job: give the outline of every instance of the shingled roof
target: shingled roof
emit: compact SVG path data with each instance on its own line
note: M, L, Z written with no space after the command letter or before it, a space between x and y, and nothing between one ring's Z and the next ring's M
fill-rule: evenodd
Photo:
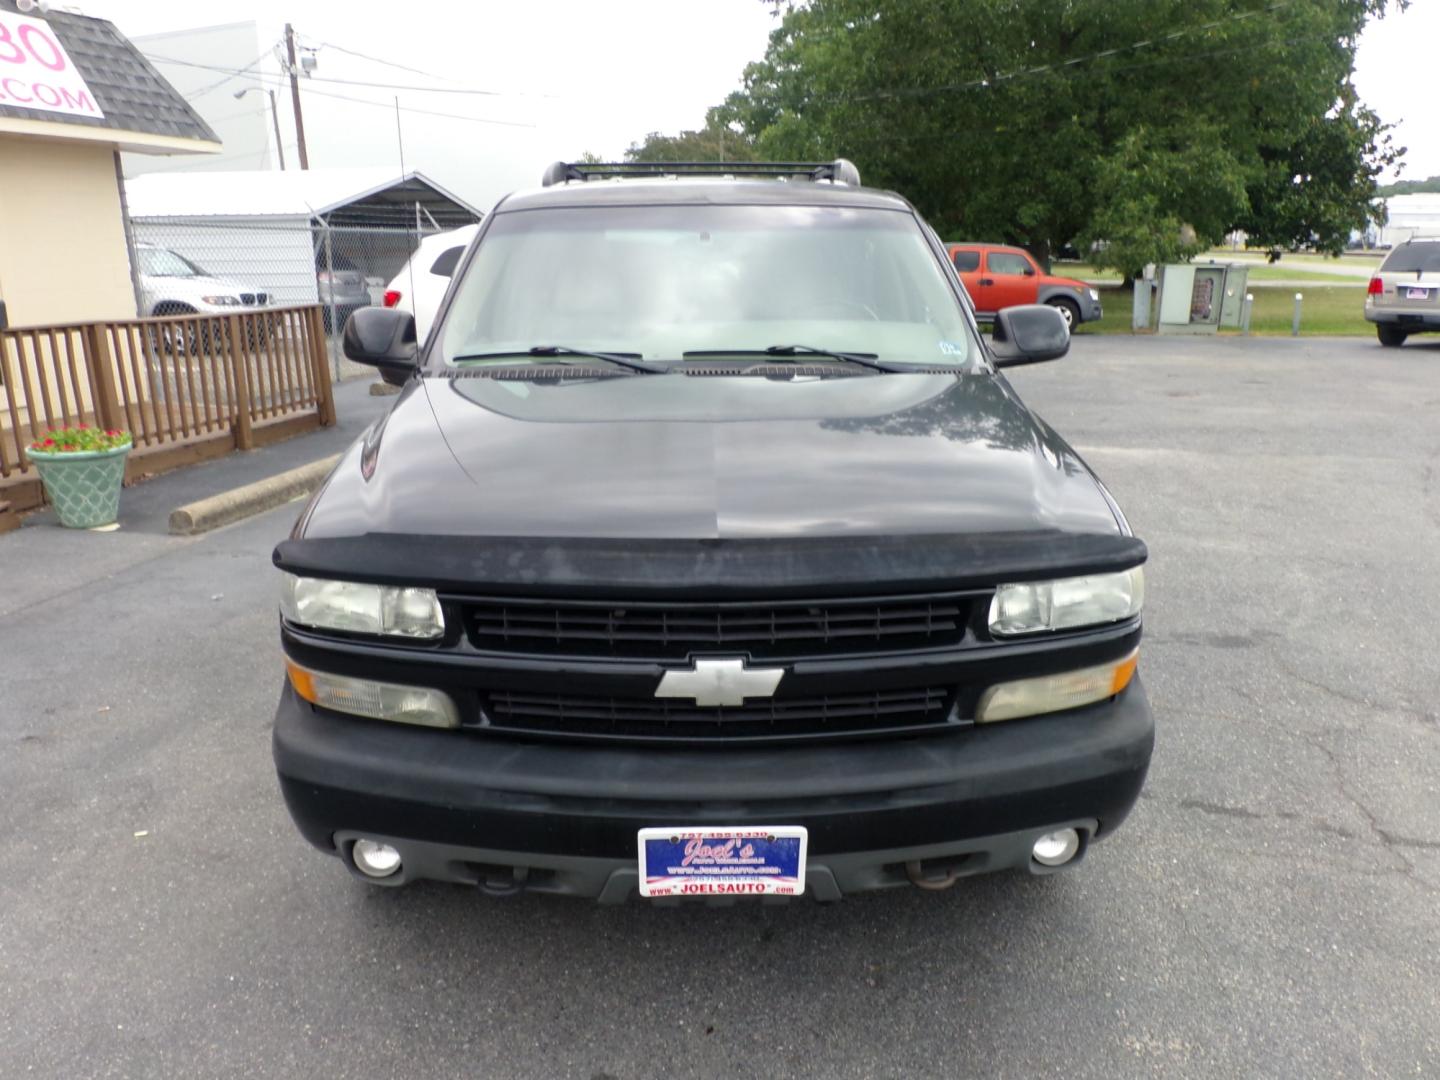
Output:
M220 141L214 131L110 21L54 10L44 17L86 83L105 117L101 119L25 108L9 104L0 104L0 119L13 118L127 132L213 144L217 147ZM0 10L18 12L12 0L0 0Z

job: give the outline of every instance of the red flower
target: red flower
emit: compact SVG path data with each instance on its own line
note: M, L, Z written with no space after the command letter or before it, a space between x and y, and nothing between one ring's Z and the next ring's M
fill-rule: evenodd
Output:
M63 451L74 451L78 449L76 445L72 443L65 443L59 448Z
M105 432L106 436L115 437L122 435L121 431L114 429L107 429Z
M55 445L55 439L47 437L41 445L45 447L51 447Z
M78 425L76 430L83 431L88 430L88 426L84 424Z

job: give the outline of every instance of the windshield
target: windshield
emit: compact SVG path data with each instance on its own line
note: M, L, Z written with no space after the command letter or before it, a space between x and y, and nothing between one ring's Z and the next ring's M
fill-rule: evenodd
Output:
M1382 267L1382 272L1391 272L1440 271L1440 242L1426 243L1418 243L1412 242L1396 248L1385 261Z
M759 352L776 345L869 354L893 365L964 366L978 355L959 302L914 218L907 212L878 209L781 206L671 206L555 208L497 214L459 288L443 329L440 351L447 365L467 356L522 353L536 345L625 353L649 360L677 360L687 353Z
M167 249L151 248L138 248L137 252L140 265L140 272L148 276L171 277L191 277L206 276L202 270L179 255Z

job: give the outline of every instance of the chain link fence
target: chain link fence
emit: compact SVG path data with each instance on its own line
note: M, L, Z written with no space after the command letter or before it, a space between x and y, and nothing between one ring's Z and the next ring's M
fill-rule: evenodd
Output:
M337 380L374 371L342 360L339 336L349 315L361 307L382 304L387 284L398 274L423 237L445 231L427 222L391 227L332 225L320 220L243 220L147 217L131 219L132 255L140 316L218 313L268 306L321 303L333 377Z

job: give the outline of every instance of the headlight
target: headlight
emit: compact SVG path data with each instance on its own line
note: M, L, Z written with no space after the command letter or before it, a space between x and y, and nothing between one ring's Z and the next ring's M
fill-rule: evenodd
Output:
M241 306L241 302L238 297L226 295L215 295L213 296L202 296L201 299L205 303L216 306Z
M438 639L444 634L443 612L434 589L370 585L344 581L304 577L283 573L280 608L286 619L298 624L323 629L397 636L415 639Z
M1064 673L1023 679L992 686L983 693L977 706L975 719L977 723L987 723L1055 712L1091 704L1116 695L1126 688L1133 677L1138 662L1138 648L1120 660Z
M1143 569L1138 566L1126 571L1041 582L1001 584L993 597L988 618L990 633L1001 636L1060 630L1119 621L1140 614L1144 601Z
M443 692L429 688L399 685L314 671L287 660L287 670L291 684L302 699L323 708L386 721L438 728L454 728L459 726L459 715L453 700Z
M1098 291L1094 287L1087 290L1089 296L1092 301L1099 301L1100 297Z

